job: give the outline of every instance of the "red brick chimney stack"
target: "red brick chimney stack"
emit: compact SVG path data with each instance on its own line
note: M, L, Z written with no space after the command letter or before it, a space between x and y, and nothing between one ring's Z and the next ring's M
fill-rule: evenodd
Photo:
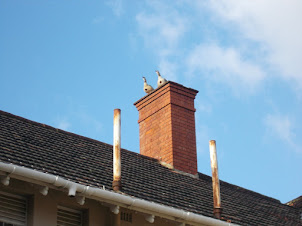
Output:
M195 175L197 171L196 135L195 134L195 115L194 100L198 91L170 81L168 83L142 98L138 101L134 103L139 112L139 118L140 154L159 159L161 161L169 164L181 171Z

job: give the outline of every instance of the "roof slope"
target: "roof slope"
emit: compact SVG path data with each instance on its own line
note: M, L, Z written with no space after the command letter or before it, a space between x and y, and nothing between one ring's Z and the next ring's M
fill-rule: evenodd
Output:
M100 188L104 186L108 190L112 190L112 146L101 142L64 131L42 124L38 123L4 112L0 110L0 161L14 164L60 176L66 179L82 184ZM175 172L161 165L157 160L122 149L121 157L122 161L122 178L123 192L136 197L203 215L213 217L212 185L210 176L199 173L199 178L195 178ZM241 225L301 225L299 209L282 204L277 200L262 195L225 182L221 182L221 194L223 211L222 218Z

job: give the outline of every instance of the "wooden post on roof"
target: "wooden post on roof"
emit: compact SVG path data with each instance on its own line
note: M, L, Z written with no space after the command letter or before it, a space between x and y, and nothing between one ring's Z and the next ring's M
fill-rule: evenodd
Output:
M213 212L215 218L220 219L221 217L222 210L221 205L220 191L220 187L218 171L217 155L216 146L216 142L215 140L211 140L209 141L210 147L210 156L211 162L212 176L213 196L213 203L214 207Z
M121 110L119 109L114 109L114 132L113 151L113 179L112 186L114 191L120 191L121 187L122 187L121 184Z

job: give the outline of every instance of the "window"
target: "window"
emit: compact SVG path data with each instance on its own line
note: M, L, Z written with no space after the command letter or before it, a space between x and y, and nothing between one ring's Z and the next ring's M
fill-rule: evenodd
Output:
M27 221L27 201L26 197L0 191L0 226L21 226L26 225Z
M126 221L132 223L132 213L121 211L121 212L120 216L122 221Z
M0 226L14 226L15 224L6 223L4 222L0 222Z
M61 206L58 206L57 217L57 226L83 226L83 215L82 211L77 210Z

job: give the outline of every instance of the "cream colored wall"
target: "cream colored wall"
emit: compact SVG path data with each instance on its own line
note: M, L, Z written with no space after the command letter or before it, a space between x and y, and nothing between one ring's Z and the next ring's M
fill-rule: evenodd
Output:
M67 196L66 192L49 189L48 195L44 196L39 192L40 186L25 182L20 181L11 178L9 186L0 185L0 190L6 192L15 194L24 195L28 197L28 226L52 226L56 225L57 217L57 206L59 205L67 207L84 211L87 215L89 223L87 226L106 226L111 225L111 219L114 215L109 211L108 207L104 206L100 203L94 200L88 199L85 200L85 204L82 206L77 203L75 198L71 198Z
M83 225L86 226L112 226L118 216L114 215L104 203L104 205L97 201L86 198L84 206L82 206L77 203L75 198L71 198L67 196L67 192L50 189L47 195L43 196L39 191L41 186L26 182L14 179L11 178L9 186L0 185L0 191L3 191L20 195L24 195L28 197L28 226L55 226L57 219L57 206L59 205L75 209L81 210L85 213L88 224ZM120 226L171 226L180 225L179 223L158 217L155 217L154 223L148 223L145 219L145 214L133 211L128 209L120 208L120 210L132 214L132 223L120 220Z

